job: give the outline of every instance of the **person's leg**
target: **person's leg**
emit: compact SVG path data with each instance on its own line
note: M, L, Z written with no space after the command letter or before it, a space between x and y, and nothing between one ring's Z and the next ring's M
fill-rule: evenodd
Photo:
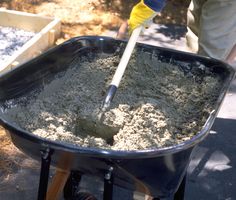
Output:
M227 58L226 57L226 62L234 67L235 71L236 69L236 46L235 44L231 51Z
M121 25L117 33L116 38L119 39L125 39L127 37L128 27L128 21L124 21Z
M188 8L187 15L187 30L188 30L186 35L187 45L192 52L197 53L198 51L198 40L200 21L202 7L206 0L191 0L190 4Z
M236 0L208 0L203 4L199 26L199 36L198 40L199 44L199 54L207 55L214 58L220 59L224 61L232 60L232 57L234 57L236 48L234 48L236 44Z

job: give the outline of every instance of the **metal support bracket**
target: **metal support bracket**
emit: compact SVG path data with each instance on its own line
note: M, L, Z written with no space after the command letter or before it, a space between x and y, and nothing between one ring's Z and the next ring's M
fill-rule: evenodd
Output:
M49 174L51 159L52 151L48 148L44 150L42 150L40 151L41 155L41 165L40 178L38 192L38 200L45 200L46 198L48 183Z
M105 174L104 179L104 185L103 200L112 200L113 192L113 167L109 167L108 172Z

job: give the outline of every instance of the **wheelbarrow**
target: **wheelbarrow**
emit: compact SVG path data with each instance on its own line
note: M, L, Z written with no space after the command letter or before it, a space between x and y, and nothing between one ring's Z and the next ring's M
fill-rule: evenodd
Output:
M37 136L20 128L5 116L11 107L19 105L19 101L28 101L27 95L38 90L51 81L60 73L66 71L74 59L80 57L92 57L93 59L100 54L105 54L110 56L118 52L121 56L126 42L107 37L91 36L73 38L51 49L39 56L21 65L17 68L0 76L0 124L9 132L12 141L16 147L34 159L41 160L41 171L38 192L38 200L42 200L46 199L50 164L61 170L70 172L70 176L64 189L66 199L79 199L75 194L73 190L74 186L73 180L79 181L81 176L87 174L99 178L104 181L103 199L107 200L111 200L113 196L113 187L115 184L131 191L138 191L149 195L156 199L184 199L184 187L186 179L186 172L191 158L191 154L193 150L208 134L220 108L220 106L234 76L234 71L230 66L218 60L187 53L139 43L136 46L136 51L140 51L157 57L161 62L177 64L184 70L191 70L185 66L193 66L197 61L222 78L223 82L215 107L202 128L195 136L184 142L172 146L155 149L140 150L132 151L120 151L82 147L66 143L48 140ZM80 199L89 199L91 196L82 196Z

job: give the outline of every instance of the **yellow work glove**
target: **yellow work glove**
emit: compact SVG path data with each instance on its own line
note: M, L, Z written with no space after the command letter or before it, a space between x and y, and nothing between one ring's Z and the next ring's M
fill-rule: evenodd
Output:
M131 34L134 29L141 25L148 27L148 23L154 18L158 11L159 11L163 8L165 4L165 0L152 0L144 1L146 0L141 0L138 4L134 6L131 12L130 17L128 21L129 29L129 34ZM153 5L155 6L152 6ZM151 8L152 7L154 8Z

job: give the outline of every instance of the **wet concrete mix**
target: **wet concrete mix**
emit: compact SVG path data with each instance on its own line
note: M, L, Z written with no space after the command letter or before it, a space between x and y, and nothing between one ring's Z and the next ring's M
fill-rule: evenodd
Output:
M152 149L171 146L189 140L201 130L209 115L213 109L220 91L222 81L220 77L198 62L187 72L177 65L160 62L157 57L154 57L147 53L136 53L132 57L128 65L120 86L112 102L110 109L106 113L102 112L101 107L107 89L120 59L118 55L108 56L102 55L94 60L74 60L71 64L70 68L60 77L56 78L49 84L45 85L42 91L35 96L29 101L9 110L7 114L10 119L18 126L25 130L41 137L60 142L68 143L85 147L89 147L118 150L139 150Z

